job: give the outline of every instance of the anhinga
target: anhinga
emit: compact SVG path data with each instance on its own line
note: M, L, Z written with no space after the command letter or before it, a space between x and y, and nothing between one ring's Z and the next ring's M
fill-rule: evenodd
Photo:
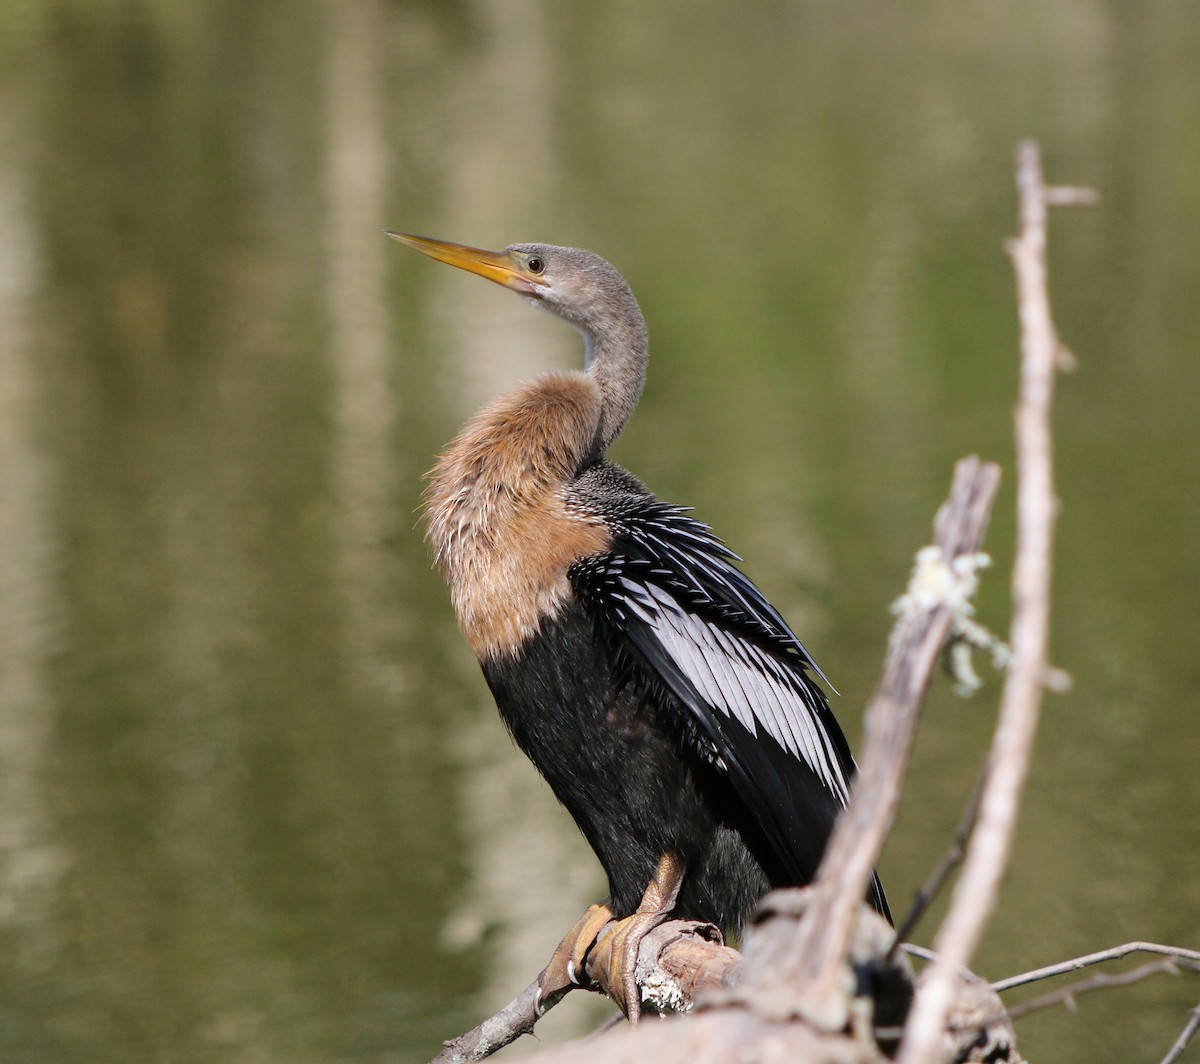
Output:
M477 656L506 726L574 818L607 872L611 896L588 910L559 946L542 978L542 996L584 979L583 964L600 928L616 917L608 983L627 1016L637 1018L636 951L642 936L670 913L736 932L770 886L807 884L813 876L855 771L848 745L813 674L822 674L786 622L733 563L737 559L711 531L678 507L659 501L628 473L604 459L640 399L647 365L646 325L630 287L609 263L587 250L521 243L497 253L406 234L388 234L430 257L498 282L577 328L586 341L584 370L541 375L487 405L468 422L431 472L427 503L428 534L466 637ZM882 914L889 912L877 878L868 899Z

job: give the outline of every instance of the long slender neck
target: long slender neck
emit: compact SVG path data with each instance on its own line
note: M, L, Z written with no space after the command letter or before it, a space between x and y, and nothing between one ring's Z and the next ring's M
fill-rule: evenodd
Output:
M607 315L579 327L585 338L585 373L595 384L601 397L600 446L601 454L608 449L620 434L636 406L644 385L648 358L648 340L645 322L633 296L630 292L619 314Z

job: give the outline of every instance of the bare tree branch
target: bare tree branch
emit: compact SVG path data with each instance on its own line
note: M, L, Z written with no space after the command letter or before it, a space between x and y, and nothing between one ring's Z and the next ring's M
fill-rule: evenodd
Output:
M1177 1039L1161 1062L1161 1064L1174 1064L1180 1057L1200 1027L1200 1003L1190 1011L1191 1017Z
M1060 989L1033 998L1007 1010L1007 1017L1013 1021L1060 1004L1073 1010L1076 997L1096 990L1129 986L1157 974L1178 974L1181 969L1200 973L1200 965L1173 959L1163 959L1145 964L1125 972L1112 975L1100 974L1078 981Z
M1061 348L1051 316L1045 264L1046 222L1049 202L1087 198L1055 192L1047 196L1037 144L1029 140L1018 146L1017 183L1020 195L1020 235L1008 246L1017 278L1021 344L1021 384L1016 416L1017 458L1017 555L1013 573L1014 613L1010 634L1011 664L1003 691L1000 716L988 762L987 780L963 871L954 891L950 910L937 935L935 948L939 956L917 995L898 1058L901 1064L923 1064L937 1059L959 969L969 962L992 910L1011 847L1020 797L1030 760L1046 673L1051 548L1056 507L1053 485L1050 413L1054 378Z
M434 1058L432 1064L466 1064L479 1061L503 1048L524 1034L532 1034L539 1015L537 1009L538 982L536 979L506 1006L468 1032L444 1043L442 1051Z
M753 1059L763 1061L821 1061L825 1064L886 1064L887 1059L875 1038L873 1023L899 1023L911 996L911 974L906 965L885 970L882 963L893 937L891 926L865 905L860 904L848 957L843 959L842 974L854 1003L854 1020L844 1031L820 1032L785 1006L790 993L793 1000L799 988L780 975L780 957L786 955L794 938L794 928L812 900L811 889L793 888L774 891L766 897L753 925L747 929L744 958L732 985L714 993L705 993L686 1022L645 1022L606 1034L602 1039L573 1042L538 1058L548 1064L639 1064L650 1059L658 1064L682 1064L702 1060L715 1064ZM980 982L989 1015L1002 1010L990 988ZM766 986L774 991L766 995L749 988Z
M994 991L1001 993L1019 986L1085 968L1097 964L1122 958L1136 952L1154 953L1200 963L1200 951L1141 941L1134 941L993 982L991 986Z

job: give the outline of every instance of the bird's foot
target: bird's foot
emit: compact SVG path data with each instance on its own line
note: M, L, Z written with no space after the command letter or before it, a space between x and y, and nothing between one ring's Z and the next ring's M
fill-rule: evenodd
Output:
M638 952L642 941L651 930L666 919L667 913L643 913L639 911L622 920L616 921L612 931L596 943L593 963L604 972L608 993L631 1023L637 1023L640 1017L640 990L637 983Z
M654 877L648 886L637 911L626 918L616 921L611 932L596 942L594 964L605 973L608 993L631 1023L637 1023L640 1017L641 996L637 981L638 952L642 941L649 932L667 919L674 905L682 883L683 865L672 855L664 855L660 860Z
M614 913L607 899L589 907L556 948L548 964L538 978L538 1014L544 1011L544 1002L553 995L564 993L577 986L587 985L590 981L585 973L585 963L589 952L595 944L598 934L614 917Z

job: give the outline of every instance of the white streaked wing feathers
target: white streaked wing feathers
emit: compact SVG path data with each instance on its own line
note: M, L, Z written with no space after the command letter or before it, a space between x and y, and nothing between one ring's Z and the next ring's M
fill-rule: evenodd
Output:
M786 751L803 760L844 804L848 797L848 785L839 761L822 726L809 705L803 686L774 656L714 622L684 608L669 591L654 583L642 583L623 577L619 580L631 612L646 626L706 703L718 714L735 719L754 735L765 729Z

